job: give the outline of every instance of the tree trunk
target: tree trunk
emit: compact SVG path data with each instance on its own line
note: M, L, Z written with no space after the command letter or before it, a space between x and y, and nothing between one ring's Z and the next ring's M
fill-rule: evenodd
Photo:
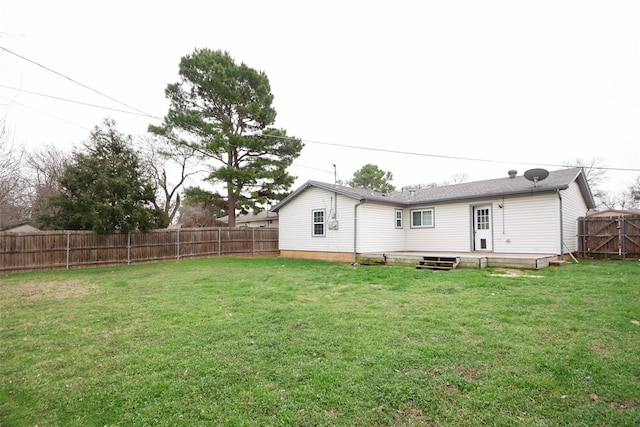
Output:
M237 198L233 191L229 189L232 186L229 184L227 184L228 189L227 193L228 207L228 227L235 227L235 218L236 220L235 214Z

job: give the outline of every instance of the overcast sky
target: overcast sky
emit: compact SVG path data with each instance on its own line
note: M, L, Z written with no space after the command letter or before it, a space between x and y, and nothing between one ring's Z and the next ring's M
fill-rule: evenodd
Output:
M17 143L33 149L48 143L69 150L87 140L90 130L106 117L114 118L123 133L145 135L148 124L159 124L169 108L163 92L168 83L176 82L179 59L199 48L227 50L236 61L265 72L270 80L278 114L276 125L307 144L289 172L298 177L296 187L310 179L333 183L335 163L339 179L349 179L363 164L372 163L393 174L395 186L444 181L465 172L471 181L506 176L509 168L522 172L535 166L553 170L579 158L589 161L599 157L603 166L631 171L610 170L604 187L614 192L626 189L640 172L640 1L517 0L375 1L179 1L58 1L0 0L0 47L0 89L0 115L5 117ZM138 115L85 105L78 102L134 112Z

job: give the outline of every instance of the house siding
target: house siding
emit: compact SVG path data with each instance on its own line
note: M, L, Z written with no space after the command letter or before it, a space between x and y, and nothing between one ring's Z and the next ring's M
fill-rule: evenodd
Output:
M358 208L358 225L357 252L361 253L389 251L399 251L404 250L405 244L405 231L408 227L407 218L407 211L403 208L403 228L395 229L395 211L400 208L392 205L368 203L363 203Z
M494 203L493 217L494 233L494 252L503 253L560 254L560 230L559 199L556 193L546 193L501 199Z
M561 190L563 219L563 236L565 247L563 247L563 253L570 252L576 252L578 249L578 218L586 215L588 208L583 198L578 184L574 181L567 190Z
M405 210L405 229L406 249L410 251L453 251L468 252L470 249L470 225L469 202L463 203L417 205ZM434 227L430 228L411 228L410 217L410 210L434 208Z
M410 207L416 209L434 207L435 226L431 228L406 228L406 251L444 251L467 252L472 251L472 206L490 205L492 214L493 238L493 253L523 253L558 254L560 249L559 230L560 225L558 197L556 193L549 193L499 199L480 199L448 204L438 204ZM408 211L405 216L408 220Z
M338 230L330 230L329 225L330 217L336 204L336 194L319 188L310 187L297 196L295 201L284 206L278 211L280 223L287 225L279 228L279 250L329 252L353 252L353 211L357 200L337 194L337 202L338 210L335 217L338 222ZM312 214L313 210L325 210L325 237L312 237Z

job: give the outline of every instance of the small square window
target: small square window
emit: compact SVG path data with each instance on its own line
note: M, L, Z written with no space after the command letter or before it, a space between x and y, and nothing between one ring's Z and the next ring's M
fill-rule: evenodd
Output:
M396 209L395 212L395 228L399 228L399 229L403 228L403 211L400 209Z
M316 237L320 237L325 236L325 210L313 210L312 213L312 236Z

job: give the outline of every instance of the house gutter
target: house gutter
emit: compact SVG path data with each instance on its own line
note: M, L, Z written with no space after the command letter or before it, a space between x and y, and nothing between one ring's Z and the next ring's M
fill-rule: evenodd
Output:
M357 263L357 233L358 217L357 215L358 211L358 207L363 204L366 203L366 199L364 199L354 205L354 235L353 258L352 265L356 265Z

